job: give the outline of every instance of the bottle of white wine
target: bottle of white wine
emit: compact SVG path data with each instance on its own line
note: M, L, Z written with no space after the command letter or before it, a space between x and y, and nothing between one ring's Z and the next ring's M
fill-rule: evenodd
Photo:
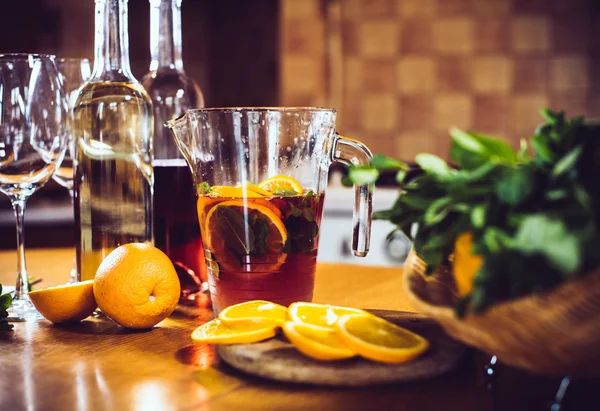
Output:
M152 158L153 111L151 100L142 86L131 73L129 58L127 0L96 0L95 39L95 60L91 78L82 86L73 109L73 135L76 146L74 173L77 266L79 280L93 279L100 263L113 249L125 243L136 242L153 243L153 175Z
M154 237L156 246L166 253L171 259L176 268L180 268L187 273L192 273L202 280L206 280L206 271L196 207L196 194L194 189L190 170L176 144L172 134L163 124L184 114L186 110L204 107L203 94L198 86L184 71L182 53L181 0L150 0L150 49L152 58L149 71L141 81L152 100L155 118L153 167L155 175L154 196Z

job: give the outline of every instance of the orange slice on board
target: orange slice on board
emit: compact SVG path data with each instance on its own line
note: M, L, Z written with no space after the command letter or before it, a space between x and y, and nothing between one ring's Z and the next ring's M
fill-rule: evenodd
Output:
M365 314L365 311L358 309L346 307L340 307L328 305L304 302L291 303L288 310L290 319L295 322L308 324L331 329L334 329L334 325L341 316L349 314Z
M278 213L271 208L253 201L245 201L240 199L221 202L212 207L206 216L203 235L208 249L213 253L217 262L225 268L234 271L240 271L239 259L234 255L232 249L238 256L252 255L252 262L258 264L254 266L250 264L249 271L258 266L262 272L269 272L278 269L288 256L282 251L288 237L287 230ZM262 254L252 254L257 246L257 237L248 225L250 221L261 221L265 221L268 233ZM247 218L243 217L247 214Z
M362 314L344 315L336 322L335 327L341 340L353 351L366 358L375 361L389 363L404 363L416 358L428 349L429 345L428 341L422 337L410 331L371 314Z
M250 323L275 325L282 326L287 320L288 308L268 301L260 300L254 300L227 307L219 313L218 317L224 325L233 326Z
M325 328L308 324L289 321L284 324L283 329L285 335L298 350L305 355L318 360L327 361L346 359L356 356L356 353L351 350L340 338L335 330Z
M278 175L266 179L259 183L258 187L267 191L273 193L277 190L290 190L294 191L299 195L303 193L303 189L301 185L297 180L290 176Z
M198 327L192 332L191 337L195 342L210 344L245 344L259 342L274 337L277 333L277 326L270 324L242 324L231 327L225 325L217 318Z

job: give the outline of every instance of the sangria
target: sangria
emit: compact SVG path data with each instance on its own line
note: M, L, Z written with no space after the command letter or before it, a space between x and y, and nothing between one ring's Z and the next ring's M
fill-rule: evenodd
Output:
M198 212L209 277L209 285L214 307L218 309L253 299L267 300L287 306L296 301L311 301L313 293L319 230L323 207L323 193L317 193L311 189L303 189L294 178L286 176L278 176L255 185L248 183L242 187L200 185L198 203Z

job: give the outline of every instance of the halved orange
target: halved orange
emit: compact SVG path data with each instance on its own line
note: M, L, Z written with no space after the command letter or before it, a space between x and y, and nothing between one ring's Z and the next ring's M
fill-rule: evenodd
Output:
M303 189L300 183L295 179L293 177L281 175L277 175L266 179L259 183L258 187L267 191L273 193L277 190L292 190L299 194L303 194Z
M426 339L410 331L371 314L359 314L344 315L335 323L335 327L341 340L353 351L365 358L380 362L393 363L404 363L417 357L428 349L429 344Z
M328 361L346 359L356 356L356 353L351 350L340 338L337 334L336 331L308 324L297 323L293 321L289 321L284 324L283 329L285 335L296 348L302 353L317 360Z
M196 328L190 336L196 342L210 344L244 344L257 342L274 337L277 333L278 326L270 324L244 324L233 327L229 327L225 325L219 319L215 319Z
M29 292L29 298L40 314L53 323L65 323L81 321L93 313L97 306L93 291L94 280L88 280L86 281L46 288Z
M233 326L250 323L271 324L281 326L286 322L288 309L284 306L264 300L254 300L230 306L220 312L218 317L226 326Z
M283 250L288 237L287 231L279 213L264 204L260 204L253 200L246 200L238 199L220 202L211 208L206 217L203 235L208 249L212 252L219 264L232 271L239 271L240 265L235 265L236 258L234 258L219 227L227 218L222 209L228 208L242 217L246 215L264 219L267 223L269 232L267 238L265 260L263 265L260 256L253 256L253 262L260 262L260 271L273 271L280 267L287 257ZM249 252L252 244L246 244L247 238L238 238L241 246ZM248 218L245 218L243 223L247 224ZM248 268L252 272L252 266Z

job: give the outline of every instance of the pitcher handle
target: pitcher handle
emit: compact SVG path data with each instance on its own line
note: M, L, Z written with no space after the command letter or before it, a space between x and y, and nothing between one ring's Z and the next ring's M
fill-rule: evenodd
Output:
M354 192L353 227L352 250L354 255L360 257L364 257L368 254L370 243L371 226L372 216L372 194L373 188L371 184L353 186ZM348 165L365 165L369 164L372 157L370 150L363 144L359 141L344 137L336 133L336 135L333 145L332 160Z

